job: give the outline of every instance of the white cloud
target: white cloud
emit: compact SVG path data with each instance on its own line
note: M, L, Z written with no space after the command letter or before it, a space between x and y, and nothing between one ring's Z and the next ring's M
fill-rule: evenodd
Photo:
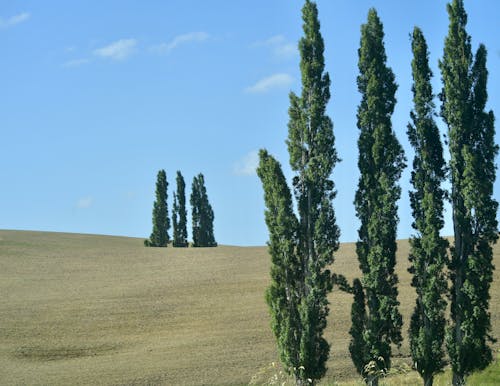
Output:
M286 40L284 36L282 35L275 35L259 43L256 44L260 45L258 44L265 46L273 46L283 44Z
M256 170L258 166L259 162L259 158L258 151L255 150L250 152L247 154L233 165L233 170L234 174L242 176L248 176L256 174Z
M98 49L94 50L94 54L101 57L108 58L115 60L123 60L127 58L134 53L137 43L137 39L122 39L108 45Z
M150 47L150 51L160 54L168 53L181 45L192 42L202 42L208 39L211 36L205 32L192 32L185 34L179 35L173 38L170 42L166 43L161 43L161 44Z
M62 64L62 67L67 68L72 68L81 66L89 63L90 61L89 59L85 58L81 58L79 59L75 59L67 61Z
M87 196L79 199L76 204L76 207L80 209L85 209L91 207L93 203L93 197L89 196Z
M282 58L295 56L298 52L297 48L294 44L290 43L286 43L286 44L281 45L274 48L274 52L276 56L282 57L284 57Z
M287 40L283 35L275 35L266 40L257 42L252 45L255 47L265 47L270 48L275 57L283 58L287 58L295 56L298 52L297 45L289 42Z
M278 73L262 79L258 81L253 85L245 89L246 92L251 93L265 93L273 89L289 87L293 83L293 78L289 74L283 73Z
M7 19L0 18L0 28L7 28L12 27L29 19L31 14L27 13L20 13L22 14L15 15Z

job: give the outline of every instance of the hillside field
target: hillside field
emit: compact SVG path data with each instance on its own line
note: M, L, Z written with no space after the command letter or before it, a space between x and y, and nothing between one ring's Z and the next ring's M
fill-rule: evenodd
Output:
M248 384L253 377L271 366L277 359L264 293L269 281L269 258L266 247L168 248L144 248L142 239L105 236L19 231L0 231L0 385L231 385ZM357 378L348 353L351 296L336 290L330 295L331 309L326 337L331 344L329 370L324 384ZM399 242L397 270L400 278L400 298L406 336L410 312L414 305L414 294L407 271L408 242ZM343 244L332 269L352 279L360 274L353 244ZM491 310L494 336L500 337L500 245L495 247L495 275L492 289ZM395 349L394 365L409 363L408 343L406 339L400 350Z

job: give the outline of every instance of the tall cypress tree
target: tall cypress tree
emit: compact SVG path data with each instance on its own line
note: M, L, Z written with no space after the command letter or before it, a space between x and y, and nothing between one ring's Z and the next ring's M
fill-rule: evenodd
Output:
M333 287L332 273L326 268L334 261L334 253L338 248L339 233L332 204L335 195L334 182L329 178L338 159L334 144L333 123L326 113L326 107L330 97L330 77L324 70L324 43L320 31L317 6L314 2L307 0L302 9L304 35L299 43L302 90L301 96L290 93L288 145L291 168L296 174L292 181L297 204L299 219L295 218L292 209L290 194L278 163L263 150L260 154L260 166L258 172L263 184L267 209L266 220L271 238L269 245L272 261L271 275L273 282L267 294L267 298L273 321L273 328L284 367L294 375L298 385L314 382L324 376L330 347L323 335L329 310L327 295Z
M409 271L413 274L412 285L416 290L417 295L416 304L409 327L410 349L416 369L424 380L425 386L432 386L434 375L444 367L444 354L445 316L446 302L444 298L447 291L447 280L444 271L447 260L447 241L440 236L440 231L444 225L443 214L445 193L441 186L446 176L446 168L439 131L434 119L435 111L431 82L432 72L429 67L427 44L421 30L415 26L412 37L413 60L412 64L414 109L410 114L412 122L408 126L408 136L411 144L415 151L411 180L414 190L410 192L410 202L414 219L413 227L418 234L410 239L411 248L409 257L411 264Z
M217 246L214 236L213 225L214 217L214 213L208 199L203 174L200 173L199 175L194 177L192 185L192 191L190 200L192 208L193 247L213 247Z
M170 222L168 214L167 195L168 184L165 170L162 169L158 172L156 186L156 198L153 207L152 219L153 225L153 229L149 239L144 241L144 246L157 247L166 247L169 241L169 236L168 231L170 227Z
M492 352L488 343L492 342L489 306L489 291L493 275L492 246L498 239L496 213L499 205L493 198L493 187L496 173L494 160L499 148L494 142L494 116L492 111L486 112L487 88L486 49L482 44L473 58L471 47L471 39L466 31L467 17L462 0L453 0L447 7L450 23L442 60L439 64L443 82L441 114L448 127L451 183L452 187L451 196L453 211L454 241L451 252L450 273L452 283L451 296L451 315L452 323L446 339L452 365L454 385L463 385L467 375L476 370L486 367L492 360Z
M176 180L177 190L174 194L174 199L172 219L173 225L173 247L188 247L187 232L187 216L186 205L185 186L185 182L183 177L180 171L177 171Z
M269 306L272 322L272 329L276 338L280 359L285 369L290 370L297 369L301 366L300 357L300 345L302 329L302 324L299 312L301 300L301 293L299 289L303 286L302 262L298 254L298 238L299 226L298 221L294 213L291 193L279 163L264 150L260 150L260 161L257 173L262 182L266 206L265 219L269 232L269 252L271 256L271 283L266 292L266 300Z
M369 384L374 385L378 384L377 371L365 371L365 369L390 369L391 343L399 344L402 340L401 332L402 318L398 310L397 289L398 278L394 270L396 261L396 235L398 219L397 204L401 191L397 183L405 166L405 160L403 150L392 129L391 118L396 101L395 94L397 87L393 72L386 64L383 27L375 9L370 9L367 23L361 26L361 39L358 64L360 73L357 79L358 89L362 96L357 115L357 123L360 133L358 143L359 153L358 166L361 173L355 198L356 213L361 223L356 249L363 277L362 282L366 304L357 304L353 309L353 322L363 320L362 315L366 313L361 331L351 331L353 341L351 345L363 350L351 356L357 369L363 369L363 375ZM360 302L364 297L356 296Z

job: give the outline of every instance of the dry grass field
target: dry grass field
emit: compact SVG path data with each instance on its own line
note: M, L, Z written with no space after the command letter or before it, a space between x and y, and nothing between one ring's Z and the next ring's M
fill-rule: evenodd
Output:
M229 385L248 384L254 375L261 374L265 378L271 363L277 360L263 293L268 283L269 259L266 247L243 248L223 246L205 249L143 248L142 239L58 233L0 231L0 385ZM335 290L331 295L331 313L326 335L332 346L329 370L324 384L357 379L348 354L351 296ZM398 270L400 277L400 298L406 333L408 319L414 303L414 292L409 285L410 275L406 272L408 244L402 240L398 254ZM358 267L353 244L343 244L332 269L351 278L358 275ZM491 309L494 335L500 338L500 270L496 270L492 292ZM406 340L394 359L395 367L408 368L408 346ZM495 263L500 269L500 247L496 246Z

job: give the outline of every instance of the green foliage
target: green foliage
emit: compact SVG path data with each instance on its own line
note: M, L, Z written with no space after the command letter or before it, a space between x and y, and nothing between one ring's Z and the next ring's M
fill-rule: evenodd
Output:
M354 364L359 374L365 375L364 372L365 364L370 362L369 354L366 349L367 347L363 338L363 334L365 327L367 315L366 314L365 297L361 282L357 277L353 282L353 288L354 300L351 309L351 318L352 324L349 332L352 338L349 347L349 351Z
M452 380L455 385L463 384L465 377L475 370L485 368L492 360L491 348L488 343L494 341L490 335L491 325L489 310L489 289L493 278L492 246L498 239L496 213L499 205L492 197L496 172L494 160L499 148L494 142L494 116L492 111L486 112L487 90L486 48L481 45L473 57L471 47L471 39L466 30L467 17L462 0L454 0L448 7L450 26L445 42L443 59L439 63L443 81L441 114L448 126L451 183L452 187L451 197L453 209L454 241L449 269L452 283L451 298L451 315L452 323L446 339L454 375Z
M192 208L192 223L193 247L213 247L217 246L214 236L213 226L214 216L213 210L209 202L206 190L204 177L201 173L193 178L192 189L190 200Z
M398 278L395 272L396 236L398 219L397 204L401 191L397 183L405 166L405 160L403 150L392 129L391 118L396 101L395 94L397 87L392 70L386 66L386 57L383 39L383 26L375 10L370 8L367 24L362 25L358 64L360 73L357 79L358 89L362 96L357 115L360 134L358 142L359 153L358 166L361 173L355 198L356 213L361 222L356 249L363 277L362 281L367 307L366 318L362 335L367 355L356 356L351 359L363 358L364 363L355 363L356 369L361 369L368 364L366 360L375 361L378 368L390 368L391 343L400 344L402 340L401 332L402 318L398 310L397 289Z
M271 260L271 284L266 293L266 300L271 311L272 328L276 338L281 361L286 369L297 368L300 356L299 351L301 328L301 322L299 312L299 308L301 300L299 289L302 284L301 261L297 254L298 248L298 221L293 212L293 207L291 195L279 163L264 150L261 149L259 166L257 172L263 184L264 194L266 205L265 218L270 234L270 239L268 243Z
M178 206L177 197L176 193L174 193L173 198L172 218L173 234L173 238L172 245L177 248L176 242L179 238L178 233L179 233L178 214L177 216Z
M334 253L338 248L339 233L332 204L336 193L330 176L335 165L339 161L334 145L333 123L326 114L326 107L330 97L330 77L324 70L324 43L321 34L316 3L307 0L302 10L304 35L298 44L301 57L302 92L300 97L293 93L290 94L288 147L291 167L296 174L293 180L294 195L297 203L298 220L293 212L291 195L279 165L266 151L261 151L258 173L263 183L266 205L266 221L270 234L269 248L272 258L272 283L267 293L267 298L273 321L273 328L284 367L295 376L297 384L314 382L324 376L330 347L323 336L329 311L327 295L333 288L332 273L326 268L334 261Z
M468 385L494 386L500 384L500 360L497 356L497 359L485 369L482 371L477 372L468 377L467 381Z
M170 227L170 221L168 216L167 193L168 184L165 170L162 169L158 172L156 186L156 198L153 207L152 219L153 225L153 229L149 239L144 241L144 245L148 247L166 247L169 241L169 236L168 231Z
M417 233L410 241L411 248L409 257L411 264L409 272L413 274L412 285L417 291L416 305L411 319L409 331L411 353L414 365L426 384L432 384L434 375L444 368L444 351L443 346L445 331L445 316L446 302L444 298L447 291L447 283L444 270L447 259L447 241L439 236L444 223L443 216L443 204L445 193L441 186L446 176L446 170L439 130L434 120L435 115L431 82L432 73L429 67L427 43L420 29L415 28L412 37L413 60L412 64L414 109L410 114L412 121L408 126L408 136L411 144L415 151L411 180L414 190L410 192L410 201L414 220L413 227Z
M188 247L187 232L187 216L186 205L185 186L185 182L183 177L180 171L177 171L176 179L177 189L176 193L174 193L174 199L172 216L173 230L173 247Z

